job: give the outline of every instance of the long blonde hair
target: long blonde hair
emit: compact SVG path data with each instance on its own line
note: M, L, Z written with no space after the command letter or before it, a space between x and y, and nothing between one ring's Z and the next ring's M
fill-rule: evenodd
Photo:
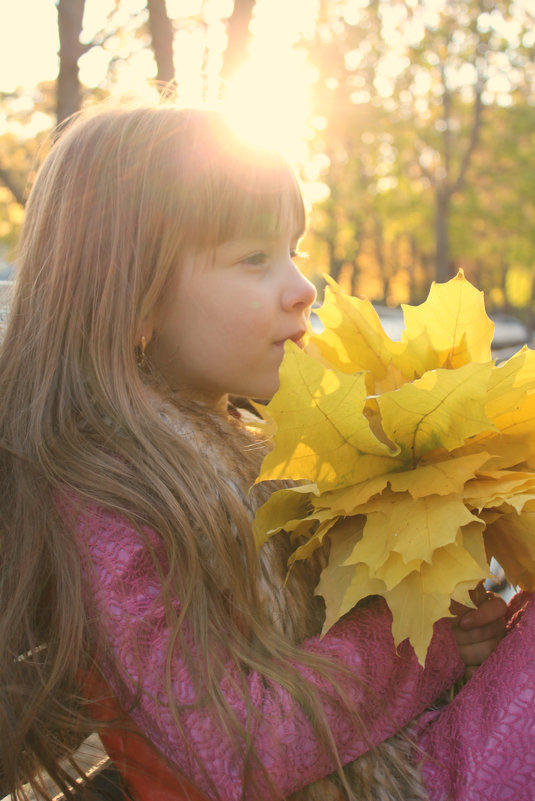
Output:
M241 233L274 231L304 220L302 198L294 175L281 156L244 144L216 112L146 108L101 110L83 115L63 132L43 164L29 199L19 253L16 283L9 322L0 351L0 538L1 544L0 685L4 701L0 706L0 750L4 777L12 791L42 765L68 795L68 778L58 762L92 725L78 697L77 675L90 665L96 641L84 608L80 555L70 525L57 511L61 492L118 512L140 529L148 525L164 542L170 569L164 585L174 648L188 649L181 625L185 618L196 643L199 687L210 696L226 725L249 746L249 738L218 694L217 677L223 667L216 663L220 643L243 670L254 669L284 684L322 725L322 712L313 691L287 666L300 652L266 624L256 586L256 558L246 513L214 471L165 425L146 392L149 379L135 360L141 323L159 302L183 253L216 245ZM232 601L244 624L234 626L219 587L232 588ZM203 531L213 554L207 560L197 533ZM172 596L181 598L182 614L173 614ZM180 709L173 709L180 726Z

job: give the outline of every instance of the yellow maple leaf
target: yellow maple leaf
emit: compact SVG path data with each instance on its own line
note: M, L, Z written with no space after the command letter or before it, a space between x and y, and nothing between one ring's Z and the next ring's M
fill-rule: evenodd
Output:
M465 279L461 270L456 277L445 284L432 284L427 300L419 306L402 305L406 327L402 340L418 343L417 350L426 371L439 367L457 368L470 363L487 362L491 360L491 345L494 329L494 325L485 313L483 293L478 291Z
M304 353L291 341L285 344L285 355L280 371L280 379L283 390L278 392L268 406L268 413L277 423L276 447L264 460L259 480L283 478L314 481L321 490L342 485L354 476L354 465L358 459L362 479L396 468L390 459L397 452L376 438L370 429L364 410L367 394L364 374L349 375L325 368L308 354Z
M441 460L435 455L436 461L428 463L422 459L418 465L406 471L393 474L388 477L388 483L395 492L409 492L414 499L425 497L432 493L436 495L461 495L467 482L474 477L476 471L486 464L489 458L487 452L479 452L474 454L468 454Z
M375 496L379 496L388 485L395 492L408 492L415 499L425 497L431 493L439 495L461 494L466 483L475 476L476 471L488 462L490 456L483 451L428 463L423 460L416 466L409 464L406 469L384 474L359 483L338 489L315 494L309 501L315 509L331 509L332 513L342 516L356 514L360 508Z
M327 363L343 372L350 373L364 371L373 377L374 383L389 383L390 389L400 385L406 380L396 364L406 347L390 339L383 330L379 316L369 301L345 295L331 278L326 276L329 285L326 289L324 302L318 314L324 327L323 334L309 338L312 349L316 348ZM413 373L409 370L408 377L412 379Z
M330 533L330 555L329 562L323 570L315 594L323 596L326 607L326 616L322 631L323 635L340 617L354 607L357 602L370 595L385 595L386 587L382 581L375 579L370 579L366 565L344 566L345 561L354 545L355 537L355 518L347 518L339 521Z
M312 555L312 553L322 546L326 535L340 522L340 518L334 517L326 510L319 514L319 524L312 534L302 544L298 544L295 550L290 556L288 560L288 568L297 560L303 560ZM357 537L359 531L362 527L362 523L356 518L351 518L354 523L352 527L352 536ZM294 532L294 541L295 537L296 532Z
M489 564L483 534L486 524L484 520L479 519L463 527L458 537L457 544L465 549L479 566L481 569L481 578L490 578ZM472 605L472 601L468 595L468 590L473 589L473 585L465 586L461 581L456 587L452 595L453 598L464 604Z
M392 392L386 392L377 399L384 431L389 439L401 447L402 453L415 463L428 451L437 448L453 449L463 444L465 439L493 427L485 412L485 395L492 364L483 364L465 365L455 370L436 369Z
M432 636L433 626L438 619L448 616L450 604L456 585L461 584L474 586L483 578L488 577L488 571L483 572L481 568L464 547L453 543L437 550L433 556L433 563L423 563L420 571L413 571L396 586L385 594L388 606L396 611L393 617L393 634L396 645L408 637L412 643L419 661L424 664L428 646Z
M460 275L444 285L433 285L427 300L420 307L404 307L406 327L399 343L388 339L370 302L344 296L331 280L321 316L325 332L311 338L309 353L288 344L281 369L281 387L265 411L275 431L273 451L266 457L258 480L287 479L308 483L274 494L255 519L255 534L259 545L277 531L286 530L295 549L289 561L306 558L329 541L328 558L316 591L325 598L326 614L324 630L368 595L383 594L392 612L395 643L409 637L422 663L437 619L448 614L451 598L470 604L468 591L489 575L488 561L495 556L512 582L533 590L535 586L535 353L525 348L499 367L489 359L493 327L484 310L483 296Z
M525 401L526 393L535 390L535 352L525 347L501 365L497 366L492 372L489 381L486 402L486 414L490 419L499 421L500 417L509 413Z
M531 472L525 472L510 470L484 471L480 472L477 479L470 480L467 484L465 490L465 502L474 508L480 510L486 507L498 507L507 502L520 512L525 502L532 498L535 492L535 474ZM517 499L523 499L519 505Z
M372 568L381 566L390 552L394 551L400 554L407 564L416 560L431 562L435 551L439 548L455 541L460 528L476 519L468 510L460 496L456 495L443 496L431 494L416 500L408 493L386 493L367 504L362 505L357 511L367 516L363 537L356 545L346 564L365 561L372 570L370 574L374 575Z
M268 538L278 532L283 528L288 532L299 530L307 530L317 518L311 505L310 495L318 492L316 485L304 485L279 490L272 493L267 502L261 506L254 519L253 530L257 547L260 548Z
M529 591L535 591L535 539L533 535L535 528L535 512L526 512L521 515L514 513L501 515L495 520L487 525L484 536L486 549L490 556L494 556L502 567L513 584Z

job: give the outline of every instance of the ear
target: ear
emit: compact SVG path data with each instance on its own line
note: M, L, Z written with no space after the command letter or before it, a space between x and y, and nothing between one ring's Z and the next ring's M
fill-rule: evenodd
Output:
M136 345L140 344L143 338L144 338L146 344L148 344L152 338L154 333L154 322L153 315L149 313L142 321L137 332L136 339Z

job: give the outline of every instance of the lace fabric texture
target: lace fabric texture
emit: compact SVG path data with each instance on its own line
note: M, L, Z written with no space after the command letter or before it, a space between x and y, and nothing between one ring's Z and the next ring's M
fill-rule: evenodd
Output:
M104 510L90 509L79 515L78 529L90 559L89 576L91 601L96 622L109 644L109 658L121 671L123 687L117 687L116 671L104 665L109 681L125 704L134 699L139 686L143 689L130 714L136 724L158 749L208 796L216 786L220 799L259 799L263 788L268 798L268 789L262 769L246 774L245 755L237 750L207 704L190 707L197 699L188 666L178 653L173 665L173 693L182 710L180 732L169 710L163 679L168 637L158 578L140 535L125 521ZM332 628L324 638L313 637L302 645L306 651L328 656L350 670L351 676L341 675L340 681L351 704L358 708L363 728L358 730L354 718L344 710L327 681L302 668L302 673L318 688L342 761L346 764L390 736L424 710L446 688L457 679L462 668L448 622L438 623L424 671L418 664L410 645L402 643L396 656L391 634L391 618L385 603L379 600L364 608L356 610ZM330 773L335 767L332 757L324 750L306 714L282 687L251 671L247 677L250 698L259 715L253 732L254 746L275 789L280 799ZM227 701L244 725L247 713L242 696L235 690L240 681L234 666L229 664L221 685ZM157 553L159 545L155 535L147 532Z
M524 611L503 641L449 705L438 712L429 714L420 720L421 730L418 743L427 755L422 764L423 776L431 801L530 801L535 795L535 601L528 598Z
M329 657L350 671L339 678L347 700L359 713L360 727L339 701L328 682L301 667L301 674L317 686L342 763L348 764L410 723L425 786L431 801L535 801L535 601L517 598L511 606L515 613L508 636L450 704L431 712L425 710L461 676L463 670L449 621L438 622L423 671L407 641L395 650L391 632L391 617L384 601L377 599L345 616L321 641L318 636L305 638L303 650ZM169 709L168 691L163 680L169 637L157 573L142 537L127 521L99 507L85 507L76 520L87 580L87 598L96 626L107 646L101 667L115 694L141 731L171 763L207 796L227 801L285 798L331 773L337 766L320 742L306 714L282 687L251 671L247 676L248 693L254 709L252 739L262 770L235 745L208 704L198 703L190 663L178 652L172 664L172 693L181 710L179 728ZM174 409L164 410L173 429L219 471L252 515L257 502L248 491L255 464L243 465L242 446L249 452L251 440L237 444L233 462L227 445L240 434L215 418L207 426L205 410L194 420L191 412L178 418ZM289 636L299 629L299 622L288 619L299 607L296 591L284 586L284 571L278 577L270 542L261 551L261 589L284 631L289 620ZM243 725L249 716L241 694L235 690L243 679L229 662L220 689ZM152 531L144 532L158 562L166 564L160 540ZM252 452L252 463L262 456ZM60 504L65 512L71 503Z

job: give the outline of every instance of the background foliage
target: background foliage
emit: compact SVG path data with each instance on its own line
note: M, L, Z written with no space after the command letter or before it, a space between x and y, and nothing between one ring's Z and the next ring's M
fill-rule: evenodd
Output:
M446 281L461 267L470 281L485 290L488 309L512 309L532 326L535 288L535 4L530 0L317 0L314 24L306 26L294 46L305 56L313 75L306 147L298 163L305 184L315 199L304 250L309 252L308 270L320 286L322 272L329 272L347 289L385 303L421 302L432 280ZM115 1L97 26L85 23L96 0L57 0L59 47L57 80L0 94L0 112L4 123L0 137L0 256L12 259L28 189L53 127L82 106L120 92L123 73L134 62L146 69L146 78L172 86L178 61L184 57L183 36L199 36L202 58L190 66L191 78L202 82L208 99L223 93L255 44L254 26L265 0L174 2L162 0ZM100 77L95 86L83 85L79 71L84 59L100 63ZM281 37L287 24L281 5L273 4ZM272 57L277 59L277 42L273 40Z

